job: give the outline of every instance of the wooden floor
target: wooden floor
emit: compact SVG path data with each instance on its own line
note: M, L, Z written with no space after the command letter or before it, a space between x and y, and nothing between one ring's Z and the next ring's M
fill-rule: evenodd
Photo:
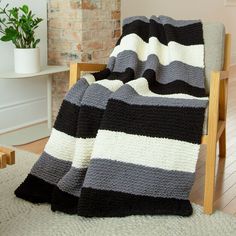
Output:
M14 146L20 149L28 151L33 153L40 154L41 154L44 149L45 146L48 140L48 138L44 138L28 144L18 146Z
M229 101L228 106L227 129L227 155L226 159L218 159L217 164L216 183L215 204L215 208L231 214L236 214L236 80L232 79L229 84ZM197 168L195 182L190 196L190 200L195 203L202 205L203 203L204 180L205 162L205 151L206 147L203 145L200 152L199 159L197 164ZM47 139L43 139L23 146L19 146L17 147L32 152L40 154L42 152L47 141Z

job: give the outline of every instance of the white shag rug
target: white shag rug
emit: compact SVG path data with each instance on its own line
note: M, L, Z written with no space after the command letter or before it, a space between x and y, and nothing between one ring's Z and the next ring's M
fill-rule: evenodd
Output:
M122 218L97 218L89 219L76 216L72 216L61 213L52 213L48 204L32 204L15 197L14 191L24 179L30 170L33 164L37 160L38 155L23 151L17 150L16 155L16 165L8 167L0 171L0 236L7 236L76 236L140 236L158 236L156 235L167 236L187 235L196 236L231 236L236 235L236 217L217 211L211 216L204 215L200 206L194 205L194 214L187 218L175 216L134 216Z

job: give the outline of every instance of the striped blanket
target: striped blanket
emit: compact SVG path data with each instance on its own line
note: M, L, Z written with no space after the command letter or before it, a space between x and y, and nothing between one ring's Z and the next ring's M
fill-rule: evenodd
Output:
M89 217L119 217L131 215L158 214L165 214L187 216L192 215L192 207L188 199L194 179L196 163L200 146L205 109L208 102L204 85L204 47L202 25L200 21L189 21L175 20L165 16L153 17L131 17L124 20L123 25L123 32L110 56L107 68L103 71L96 73L84 75L67 94L62 104L50 137L44 151L25 180L15 191L16 196L35 203L49 202L52 210Z

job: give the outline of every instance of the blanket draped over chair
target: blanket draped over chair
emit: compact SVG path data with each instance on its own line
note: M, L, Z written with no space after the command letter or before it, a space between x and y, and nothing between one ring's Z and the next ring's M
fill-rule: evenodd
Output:
M199 20L188 21L175 20L165 16L152 16L151 18L143 17L131 17L124 20L123 25L123 32L110 56L107 68L100 72L84 75L65 96L48 142L44 151L25 180L15 191L16 196L34 203L50 202L53 210L89 217L118 217L131 215L158 214L165 214L187 216L192 215L192 207L188 199L194 179L196 163L198 156L201 140L205 109L208 102L208 98L205 92L204 77L204 46L202 24Z

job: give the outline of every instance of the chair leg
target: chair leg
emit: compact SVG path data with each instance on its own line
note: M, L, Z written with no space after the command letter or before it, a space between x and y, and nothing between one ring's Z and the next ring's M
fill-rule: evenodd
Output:
M225 158L226 156L226 129L224 129L224 131L222 133L220 138L219 139L219 157L221 158Z
M205 182L204 201L204 213L208 214L212 214L213 210L214 195L215 185L215 172L216 152L216 142L210 142L207 146L207 154L205 172Z

